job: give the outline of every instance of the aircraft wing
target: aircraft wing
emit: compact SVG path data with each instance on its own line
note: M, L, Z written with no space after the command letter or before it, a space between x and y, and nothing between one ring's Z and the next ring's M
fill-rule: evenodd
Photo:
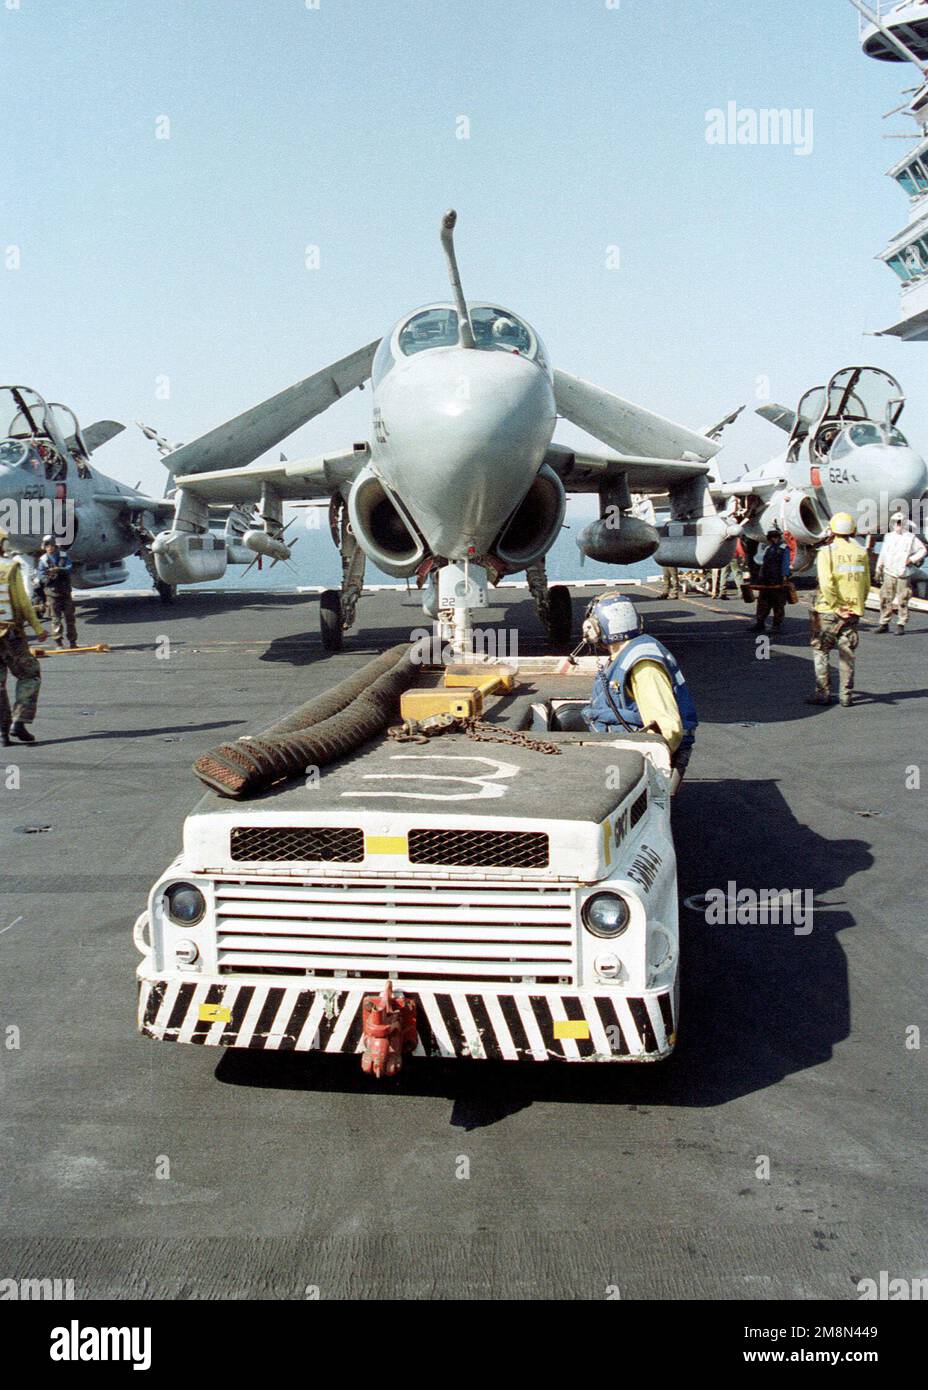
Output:
M788 484L788 479L784 476L773 475L768 477L758 478L741 478L724 483L712 484L711 491L713 497L757 496L763 498L768 497Z
M165 465L175 474L228 471L247 465L326 409L347 392L361 385L369 377L374 354L379 344L379 338L179 448L164 458Z
M795 427L797 419L796 412L786 407L773 403L769 403L756 408L755 413L762 418L777 426L790 435Z
M154 513L159 520L169 520L174 516L175 506L173 499L156 499L134 494L96 493L92 496L94 502L118 512L127 511L144 511Z
M600 455L578 451L564 445L551 444L544 460L560 478L568 492L597 492L602 485L621 475L625 476L630 491L651 495L663 494L678 484L710 473L707 463L622 454Z
M712 458L722 448L719 442L650 412L603 389L557 369L554 374L555 398L559 414L623 455L635 460L684 461L688 458L700 462Z
M189 473L175 478L176 486L210 504L237 504L259 500L265 486L273 487L282 499L305 500L328 497L344 485L350 484L369 459L371 451L366 443L357 443L347 450L333 454L301 460L283 460L271 464L251 465L241 468Z
M108 420L101 420L93 423L80 431L88 452L93 453L98 449L125 430L125 426L119 422ZM73 450L77 444L76 437L72 435L65 441L69 450Z

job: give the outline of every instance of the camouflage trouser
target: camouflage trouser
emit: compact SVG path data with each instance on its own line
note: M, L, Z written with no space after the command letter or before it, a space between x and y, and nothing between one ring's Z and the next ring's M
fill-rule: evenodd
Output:
M0 728L7 732L12 721L31 722L35 718L37 701L41 678L39 662L31 653L23 629L18 626L10 626L0 636ZM6 687L7 672L15 678L15 702L11 713Z
M889 625L893 615L893 604L895 600L898 604L897 622L899 627L905 627L909 616L909 602L912 592L911 585L907 579L884 575L880 591L880 625Z
M680 598L680 588L679 571L677 567L662 566L664 580L662 593L665 597L676 598Z
M711 570L710 597L723 597L726 593L731 567L727 565L719 569Z
M56 640L62 642L66 631L68 642L77 642L77 633L74 601L70 590L58 593L49 587L46 592L48 620Z
M829 657L832 650L837 646L839 665L839 690L841 694L849 694L854 688L856 651L859 641L859 616L843 618L836 613L816 613L813 617L813 629L811 643L814 654L814 667L817 693L830 693L830 680Z

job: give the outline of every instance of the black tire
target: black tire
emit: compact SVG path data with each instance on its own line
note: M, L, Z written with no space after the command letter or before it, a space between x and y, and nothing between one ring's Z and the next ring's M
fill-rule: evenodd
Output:
M160 580L155 580L155 587L162 605L170 605L174 603L176 596L176 586L164 582Z
M569 590L565 585L558 585L551 588L548 593L549 612L548 617L548 634L552 645L558 648L570 648L573 626L572 602Z
M339 591L327 590L320 595L320 628L323 647L328 652L342 651L343 641L341 602Z

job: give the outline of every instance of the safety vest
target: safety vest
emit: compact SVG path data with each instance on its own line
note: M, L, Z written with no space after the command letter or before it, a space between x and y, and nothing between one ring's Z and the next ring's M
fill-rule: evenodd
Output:
M610 666L600 670L594 682L591 704L584 711L591 726L601 731L621 727L616 711L630 728L637 730L644 728L644 721L630 690L629 678L635 666L642 661L653 661L662 666L669 676L684 728L680 747L692 747L698 722L695 705L678 663L666 647L656 639L646 634L635 638L626 645Z
M14 614L11 587L11 581L13 573L19 563L18 559L0 557L0 628L4 628L18 621L18 617Z
M817 564L817 571L820 587L815 607L818 612L832 612L843 606L862 614L870 588L869 558L863 547L848 538L838 537L820 552ZM831 586L837 595L829 600L824 593L824 586Z

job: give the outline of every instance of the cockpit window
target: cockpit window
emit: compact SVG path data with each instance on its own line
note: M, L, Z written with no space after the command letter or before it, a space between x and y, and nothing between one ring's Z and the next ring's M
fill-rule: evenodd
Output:
M401 331L399 337L399 348L404 355L409 356L429 348L456 346L459 341L459 325L457 311L448 307L439 307L426 310L412 317Z
M474 333L475 344L478 349L515 351L527 355L531 352L531 337L526 327L511 314L500 309L489 307L480 307L472 310L470 315Z
M893 428L887 432L884 427L869 422L854 425L844 430L831 448L831 459L839 460L851 454L857 449L875 444L880 445L887 444L894 447L907 447L908 441L899 429Z

